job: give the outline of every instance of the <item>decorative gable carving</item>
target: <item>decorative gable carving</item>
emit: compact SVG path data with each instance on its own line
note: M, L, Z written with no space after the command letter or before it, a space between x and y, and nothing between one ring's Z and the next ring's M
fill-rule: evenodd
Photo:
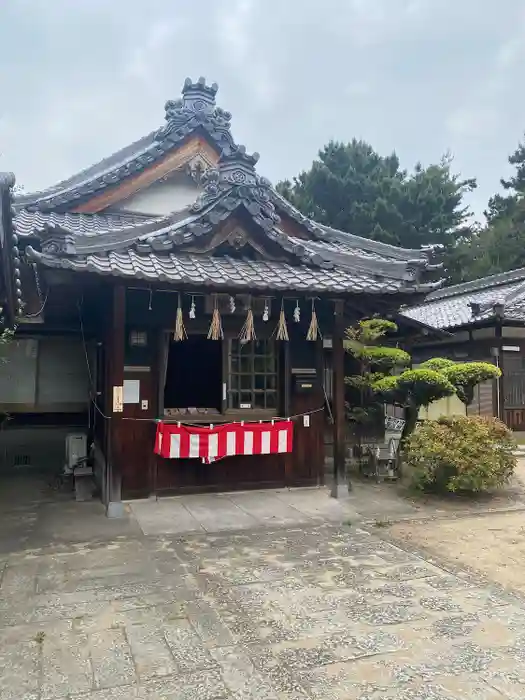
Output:
M198 153L188 162L184 168L184 170L192 179L197 185L204 184L203 181L205 175L208 170L212 169L217 166L210 158L206 158L203 153Z
M235 227L227 237L226 240L235 250L239 250L244 247L245 247L248 242L248 235L245 230L240 227Z

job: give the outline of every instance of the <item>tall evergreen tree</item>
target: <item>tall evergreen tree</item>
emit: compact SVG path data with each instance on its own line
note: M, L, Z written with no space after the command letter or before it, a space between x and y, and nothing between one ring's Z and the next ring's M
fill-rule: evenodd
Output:
M323 148L309 170L302 172L292 180L279 183L276 189L304 214L326 225L365 237L409 248L418 248L423 245L442 244L448 252L459 241L471 237L470 212L463 202L464 194L476 187L475 179L462 180L451 171L451 158L447 156L438 163L425 168L419 163L412 174L401 168L397 155L380 156L366 141L353 139L350 143L332 141Z
M525 143L519 143L517 149L509 156L508 163L514 167L514 174L507 179L501 179L501 184L506 194L496 194L490 198L485 214L486 226L463 247L462 253L465 263L462 274L463 280L476 279L482 276L498 273L525 266Z

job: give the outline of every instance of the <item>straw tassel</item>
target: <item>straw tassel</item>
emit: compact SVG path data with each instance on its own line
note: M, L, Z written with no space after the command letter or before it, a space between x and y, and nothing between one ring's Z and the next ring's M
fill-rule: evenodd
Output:
M252 308L248 308L246 319L243 325L240 333L239 338L241 342L248 342L256 339L256 335L254 325L254 320Z
M284 309L284 300L282 300L281 305L281 309L278 322L277 328L276 339L278 340L289 341L289 336L287 328L286 319Z
M310 326L309 327L306 338L309 341L317 341L318 337L322 337L322 335L319 328L318 323L317 317L315 309L315 302L312 298L312 310Z
M223 331L221 318L218 306L217 295L214 298L214 308L211 322L207 338L213 340L222 340L224 336Z
M187 334L185 328L183 319L183 315L181 303L181 297L179 293L178 298L178 303L176 315L176 320L174 334L174 340L177 342L187 339Z

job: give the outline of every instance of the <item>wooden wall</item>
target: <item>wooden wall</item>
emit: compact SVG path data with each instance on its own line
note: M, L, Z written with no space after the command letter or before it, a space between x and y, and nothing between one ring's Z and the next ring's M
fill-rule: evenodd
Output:
M288 403L288 415L296 415L311 411L309 426L305 426L302 415L294 420L294 452L285 455L239 456L223 459L209 465L195 459L168 460L153 455L154 440L158 415L160 351L161 338L164 330L174 326L176 299L173 295L166 295L154 301L152 312L147 309L148 300L147 293L137 299L136 293L127 293L126 325L114 321L113 326L125 335L124 340L108 344L108 355L114 359L105 393L110 397L115 380L140 379L140 404L124 404L123 414L113 414L111 426L111 455L112 469L121 475L122 498L146 497L154 493L161 495L183 493L291 486L309 486L321 483L324 475L324 409L324 395L319 381L315 391L308 393L294 393L291 367L315 367L321 377L322 344L305 341L310 317L306 310L300 324L289 323L289 333L287 367L281 366L281 407ZM131 328L138 330L145 328L149 334L147 348L132 350L127 346L127 337ZM204 318L200 303L202 330L207 329L210 318ZM123 362L123 371L120 375L114 368L115 362ZM225 319L240 326L244 319ZM122 361L114 349L121 346ZM141 407L144 400L148 402L147 410ZM137 373L137 367L144 368Z

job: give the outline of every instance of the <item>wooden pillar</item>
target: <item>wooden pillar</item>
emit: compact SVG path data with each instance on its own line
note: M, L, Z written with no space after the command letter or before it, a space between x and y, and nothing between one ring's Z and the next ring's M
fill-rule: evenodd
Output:
M109 351L108 355L109 369L109 384L108 389L111 405L109 432L108 459L108 472L107 491L108 495L107 510L107 516L113 518L124 517L124 508L122 502L122 469L120 444L123 437L123 411L115 411L114 400L114 387L123 387L124 375L125 344L126 290L125 285L114 285L112 292L112 305L111 324L108 330Z
M344 335L344 301L338 299L335 303L334 316L334 327L332 343L333 363L333 386L332 390L333 398L333 464L334 470L331 494L333 498L340 498L348 495L350 487L346 474L346 427L345 404L344 363L344 357L345 353L343 345Z
M317 481L318 485L325 485L326 455L326 409L320 415L314 414L311 417L314 424L318 424L320 432L319 440L319 444L322 458L319 463L319 469L317 475ZM316 346L315 350L316 356L316 369L319 388L319 397L317 405L324 406L326 400L325 377L325 364L323 338L319 337L316 342Z
M496 410L497 416L501 421L505 422L505 408L504 369L503 337L502 326L501 319L496 326L495 333L497 340L497 347L498 355L496 359L497 365L501 371L501 376L495 380L496 404Z

